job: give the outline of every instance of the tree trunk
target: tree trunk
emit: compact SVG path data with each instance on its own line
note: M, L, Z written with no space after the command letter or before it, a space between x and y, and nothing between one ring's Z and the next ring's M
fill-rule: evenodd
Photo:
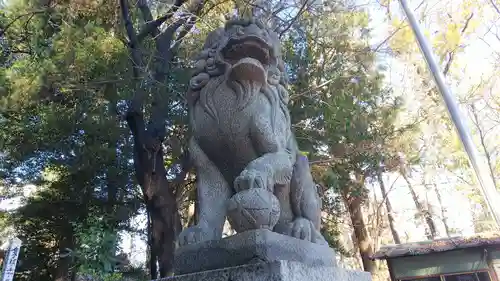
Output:
M148 252L146 264L150 265L149 266L150 277L154 280L157 276L157 257L155 252L154 251L152 233L152 228L151 215L148 207L147 210L147 250Z
M379 247L382 234L384 228L383 225L383 221L381 212L377 195L374 191L373 194L373 201L368 201L369 205L370 205L368 209L372 209L374 210L373 214L373 218L368 220L369 222L368 226L366 227L369 229L368 233L372 239L373 249L378 249Z
M160 26L172 17L175 13L186 1L184 0L175 1L166 14L154 20L147 1L141 0L137 2L137 6L141 13L145 22L143 28L137 33L130 15L128 0L120 0L120 5L125 28L129 41L128 45L132 62L133 77L138 81L150 76L142 74L153 72L153 83L158 86L154 93L148 127L146 128L143 111L144 100L148 93L143 85L138 83L133 97L130 101L126 116L126 120L134 138L134 163L137 180L141 187L151 222L151 278L156 279L155 261L154 256L158 258L160 277L166 277L172 273L173 257L176 238L182 227L176 199L174 189L167 181L164 160L163 142L166 136L165 125L168 110L169 102L165 85L169 74L172 60L175 56L176 50L183 37L190 31L203 7L204 1L194 3L188 7L190 16L177 19L164 30L160 30ZM155 43L155 49L153 68L149 69L142 56L141 43L146 36L151 36Z
M156 259L158 262L158 272L160 278L170 276L173 272L173 256L175 248L175 243L177 236L182 228L175 195L166 178L166 169L163 162L164 157L162 145L160 141L151 137L148 131L142 130L136 130L138 124L133 122L141 121L142 118L129 119L129 125L138 137L135 138L134 157L136 176L142 189L150 220L151 240L150 246L151 254L150 267L152 280L157 278L156 265Z
M358 245L359 251L362 261L364 271L374 273L376 269L375 262L370 258L373 254L373 247L372 242L367 230L364 219L362 211L362 206L363 198L360 196L351 196L348 191L344 191L343 197L350 216L356 239Z
M386 207L388 220L393 239L395 244L401 244L401 241L398 233L396 229L393 215L393 211L392 206L389 199L388 194L386 190L383 180L381 171L377 173L377 178L383 197L384 202Z
M444 225L447 236L450 236L451 234L448 224L445 207L443 206L442 199L440 192L436 184L434 184L434 190L440 206L441 213L443 225Z
M423 217L424 223L426 223L428 227L426 235L428 240L433 240L437 235L436 227L431 214L426 210L420 202L418 197L406 173L405 172L401 172L401 174L406 182L410 191L412 197L416 207L419 214Z
M152 243L152 249L158 261L159 267L158 269L160 278L166 277L172 275L173 271L173 255L175 248L175 241L182 227L180 217L178 213L176 200L174 195L168 187L168 184L164 175L161 179L153 179L159 176L152 175L150 184L155 186L148 186L147 189L156 189L157 191L148 201L147 203L151 219Z
M70 280L71 276L70 272L72 256L68 256L66 257L60 257L57 262L57 266L54 277L54 281L65 281ZM66 249L74 249L74 236L72 231L71 226L66 226L66 235L60 239L59 245L59 249L60 253L66 252Z

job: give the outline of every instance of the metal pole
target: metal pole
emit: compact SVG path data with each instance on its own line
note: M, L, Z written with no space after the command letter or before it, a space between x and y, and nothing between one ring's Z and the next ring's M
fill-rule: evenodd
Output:
M498 228L500 225L500 195L496 188L490 175L485 173L490 170L485 166L483 161L480 157L468 129L463 121L455 96L451 92L445 81L445 78L437 63L427 40L423 34L417 21L412 11L405 0L400 0L400 3L405 13L419 45L421 51L432 74L436 84L443 98L451 118L455 126L468 157L470 163L474 170L482 192L486 202L495 220Z

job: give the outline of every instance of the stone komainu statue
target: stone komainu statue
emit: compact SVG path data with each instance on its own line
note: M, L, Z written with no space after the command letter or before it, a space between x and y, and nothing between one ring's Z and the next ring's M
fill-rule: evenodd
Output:
M309 169L308 159L300 154L292 132L289 112L287 106L289 96L285 86L285 73L278 36L258 20L229 20L224 27L214 31L208 35L202 51L196 59L195 69L187 96L189 107L190 123L192 135L189 144L189 149L197 174L197 186L199 209L199 221L197 225L186 229L180 234L179 245L184 245L209 240L221 239L223 227L226 217L237 232L261 228L267 228L279 233L321 244L327 244L319 231L321 203Z

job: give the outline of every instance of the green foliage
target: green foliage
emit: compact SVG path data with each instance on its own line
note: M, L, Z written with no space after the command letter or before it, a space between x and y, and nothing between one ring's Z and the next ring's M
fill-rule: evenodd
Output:
M342 234L339 229L338 226L339 222L337 221L325 221L327 222L323 222L321 233L328 243L331 248L336 250L337 253L344 256L351 256L351 252L350 254L343 246L339 240L339 236Z
M330 166L331 174L335 175L336 180L331 176L324 176L328 186L343 189L350 185L350 173L369 175L378 165L384 152L381 147L395 132L394 122L401 104L382 83L383 77L374 66L374 56L366 51L367 45L365 35L353 36L353 30L367 28L367 14L360 12L340 12L336 11L321 21L314 21L314 16L306 17L303 23L305 35L298 34L290 36L285 44L285 52L291 72L292 88L292 115L298 129L297 134L301 148L307 148L317 155L335 159ZM352 190L354 196L363 196L362 190Z
M62 4L49 8L38 7L36 2L26 1L11 1L0 17L2 22L14 22L2 39L4 50L0 55L2 89L0 97L0 150L7 155L0 168L5 175L6 186L12 195L21 195L23 184L35 182L38 191L23 200L23 206L7 216L7 224L14 227L15 232L24 242L18 269L18 280L54 280L61 271L69 271L72 267L88 273L114 276L112 259L116 254L117 232L128 223L128 219L139 207L140 198L133 196L134 183L131 176L132 168L129 162L132 156L127 127L117 116L121 100L131 97L128 88L130 79L127 49L113 28L112 17L105 17L102 13L108 8L113 8L115 4L103 5L97 13L88 7ZM73 250L75 263L68 262L71 258L59 254L66 249ZM96 220L106 220L106 228L96 225Z
M87 218L84 223L75 223L74 228L77 248L73 250L68 248L65 255L73 258L73 265L81 275L91 276L100 280L107 281L120 280L121 274L114 272L115 268L119 261L116 256L118 238L115 231L106 219Z
M113 253L116 251L117 245L117 235L112 228L109 227L105 220L97 220L94 218L88 218L85 225L77 225L74 227L76 232L76 239L78 247L73 253L78 262L81 271L85 272L93 270L98 272L111 273L117 261Z
M368 197L368 191L365 187L366 181L375 176L380 167L380 162L387 162L395 156L387 144L401 133L395 122L401 108L401 100L385 87L383 74L376 65L374 54L368 50L368 16L365 12L344 7L339 4L332 12L323 14L320 21L315 14L306 14L300 23L300 30L294 30L286 37L284 50L291 83L291 115L300 148L308 153L311 160L320 164L312 169L316 180L327 189L323 198L323 227L322 232L331 246L344 255L351 256L342 246L338 239L342 227L341 220L346 211L361 213L361 205ZM363 221L352 221L356 235L368 232ZM369 237L356 237L359 244L370 246ZM369 254L367 246L361 250L363 256Z

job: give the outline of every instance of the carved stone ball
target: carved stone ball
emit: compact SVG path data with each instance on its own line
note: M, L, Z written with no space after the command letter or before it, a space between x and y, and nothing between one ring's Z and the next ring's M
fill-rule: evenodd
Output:
M280 205L276 196L267 190L260 188L254 188L252 189L244 190L237 193L231 198L229 199L228 206L228 219L232 227L239 233L249 230L256 229L268 229L272 230L279 220L280 214Z

